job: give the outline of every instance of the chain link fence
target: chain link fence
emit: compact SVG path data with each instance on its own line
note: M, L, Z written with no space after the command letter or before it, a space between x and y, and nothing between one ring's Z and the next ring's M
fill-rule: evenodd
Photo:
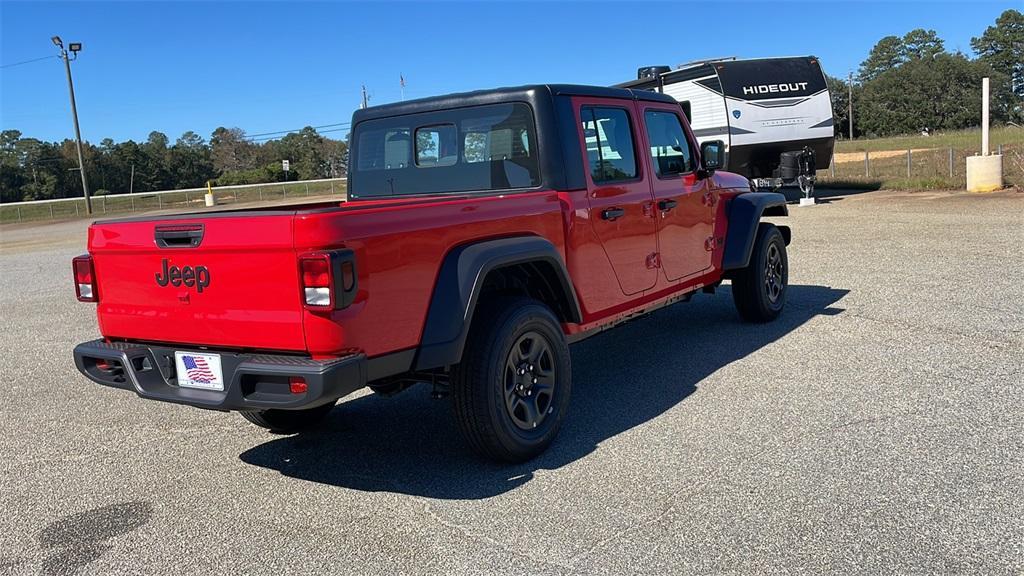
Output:
M941 189L963 189L966 185L966 157L978 154L977 150L951 147L896 150L875 150L851 152L835 151L832 164L817 171L817 181L822 184L859 183L875 183L884 187ZM992 152L1003 155L1003 172L1006 185L1024 185L1024 143L1008 143L995 146Z

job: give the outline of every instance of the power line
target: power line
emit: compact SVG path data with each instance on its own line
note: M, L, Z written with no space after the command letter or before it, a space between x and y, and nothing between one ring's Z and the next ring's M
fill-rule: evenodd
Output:
M285 130L246 135L244 139L255 139L260 137L276 135L285 135L303 130L304 128L299 129ZM315 130L323 128L340 127L348 126L351 122L344 122L340 123L330 124L325 125L315 126L311 127Z
M8 64L0 65L0 68L7 68L22 65L58 57L59 56L53 55L49 55L51 56L46 56L24 61Z
M282 132L276 135L272 135L253 138L246 138L242 141L253 143L260 143L285 137L285 136L299 132L299 130L294 130L292 131ZM348 127L342 127L325 130L316 131L318 135L341 131L346 131L351 129Z

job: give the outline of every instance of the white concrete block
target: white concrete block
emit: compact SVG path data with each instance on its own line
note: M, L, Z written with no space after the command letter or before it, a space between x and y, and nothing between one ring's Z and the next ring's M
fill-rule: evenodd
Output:
M1002 166L1002 155L990 155L988 156L969 156L966 160L967 188L968 192L987 192L1003 189Z

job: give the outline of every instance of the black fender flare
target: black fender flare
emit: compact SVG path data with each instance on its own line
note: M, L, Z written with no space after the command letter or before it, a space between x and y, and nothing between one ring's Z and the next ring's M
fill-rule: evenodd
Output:
M762 216L788 216L788 210L785 196L779 193L765 192L748 192L734 197L730 202L727 215L728 223L722 266L723 271L741 269L748 266ZM791 234L788 227L780 227L786 244L790 242Z
M535 236L522 236L476 242L453 248L444 258L436 280L414 366L415 370L426 370L455 364L460 361L475 309L488 273L502 267L530 262L542 262L550 265L559 279L554 287L568 304L569 321L580 322L582 318L579 302L564 262L557 248L546 239Z

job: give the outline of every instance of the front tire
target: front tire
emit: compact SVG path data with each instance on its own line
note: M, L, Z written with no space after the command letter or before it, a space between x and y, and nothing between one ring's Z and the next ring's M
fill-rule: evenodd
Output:
M474 319L461 362L453 370L451 392L458 424L470 448L484 457L509 462L526 461L542 453L555 438L567 411L571 389L571 362L567 343L558 321L548 307L535 300L524 298L497 298L483 305Z
M246 411L240 413L244 418L255 425L268 429L276 433L292 433L312 426L322 421L334 407L336 402L331 402L313 408L298 410L285 410L273 409L257 411Z
M748 322L768 322L778 317L784 307L788 283L788 261L785 242L781 232L776 226L766 223L760 223L750 261L747 267L741 270L733 277L732 290L735 305L741 317Z

